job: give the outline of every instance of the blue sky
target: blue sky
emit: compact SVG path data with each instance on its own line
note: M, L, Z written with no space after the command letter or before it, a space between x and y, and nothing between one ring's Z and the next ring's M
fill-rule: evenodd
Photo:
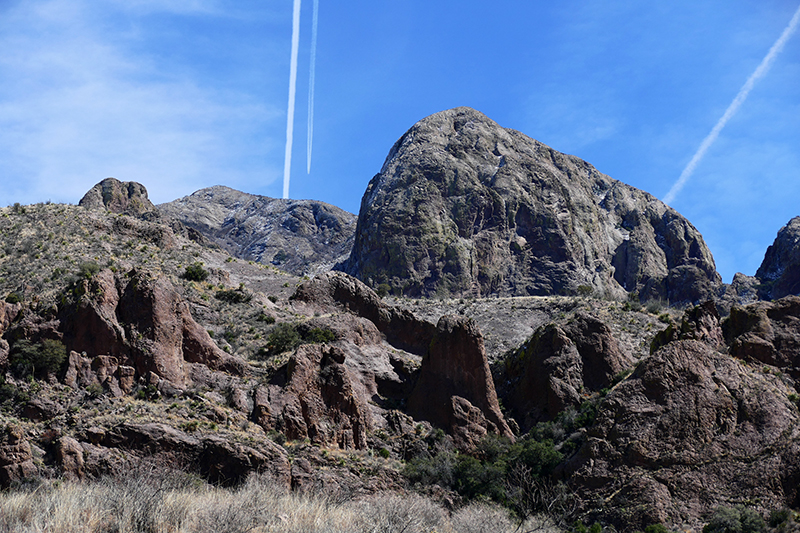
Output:
M607 174L662 198L798 9L797 0L628 1L419 1L392 2L320 0L316 70L314 135L311 174L306 173L306 130L312 0L302 1L297 102L290 197L319 199L357 213L363 191L393 144L414 122L432 113L461 105L475 107L499 123L588 161ZM168 201L220 183L250 193L281 197L282 189L292 26L292 0L0 0L0 205L49 201L76 203L87 189L105 177L143 182L155 203ZM672 205L702 231L726 283L738 271L753 275L780 227L800 212L800 34L795 34L718 138Z

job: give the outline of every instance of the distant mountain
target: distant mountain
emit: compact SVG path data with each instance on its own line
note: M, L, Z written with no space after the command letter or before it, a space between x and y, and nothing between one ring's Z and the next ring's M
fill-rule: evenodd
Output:
M352 248L356 219L354 215L334 206L319 201L278 199L244 193L224 186L216 186L200 190L188 196L157 206L160 212L178 220L210 238L235 257L273 265L285 271L299 275L311 275L331 269L333 265L347 258Z
M418 122L393 146L380 172L371 181L362 199L353 251L343 269L374 287L386 283L395 293L412 296L449 295L543 295L591 293L618 296L636 292L642 300L699 301L715 295L721 283L711 254L699 232L680 214L651 195L606 176L581 159L558 152L518 132L503 128L476 110L462 107L434 114Z

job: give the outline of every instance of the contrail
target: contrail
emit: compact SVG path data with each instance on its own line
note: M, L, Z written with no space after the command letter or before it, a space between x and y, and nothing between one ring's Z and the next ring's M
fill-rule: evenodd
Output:
M310 175L313 138L314 100L315 78L316 51L317 45L318 15L319 0L314 0L313 8L312 25L311 52L310 58L309 75L308 115L307 142L307 171Z
M800 6L798 8L790 22L777 41L773 45L766 56L746 82L710 133L702 142L699 148L663 200L667 204L671 203L693 173L699 163L727 123L735 114L743 103L753 88L756 82L766 74L774 61L796 29L800 20Z
M288 200L289 194L289 187L293 138L296 86L300 25L300 14L301 0L294 0L292 40L289 92L289 97L287 119L287 133L284 170L283 191L283 198Z

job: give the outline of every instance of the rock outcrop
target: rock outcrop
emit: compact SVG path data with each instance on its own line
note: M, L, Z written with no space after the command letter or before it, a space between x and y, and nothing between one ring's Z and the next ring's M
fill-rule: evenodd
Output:
M150 200L144 186L136 182L122 182L114 178L106 178L89 190L80 201L78 205L91 209L105 209L113 213L127 214L134 216L141 216L148 213L153 213L157 210Z
M729 342L731 355L747 361L757 361L774 366L789 374L796 379L800 379L800 309L800 297L790 296L772 302L758 302L742 307L734 307L724 323L725 335Z
M569 407L577 408L585 399L583 395L610 387L615 376L634 365L633 358L623 353L611 330L604 323L588 314L578 312L573 320L562 326L551 324L539 328L517 353L510 356L506 363L506 376L511 384L506 402L516 415L523 429L527 430L537 422L550 420Z
M160 212L173 218L211 238L235 257L274 265L282 270L299 275L311 275L327 270L347 258L352 247L356 221L355 215L320 201L276 199L244 193L222 186L214 186L196 192L189 196L158 206Z
M12 483L20 481L37 473L37 469L33 462L31 447L21 427L16 425L6 425L0 428L0 488L8 488Z
M701 518L720 505L731 506L744 502L754 505L760 512L798 504L800 475L800 414L790 398L795 391L773 372L754 371L741 361L719 351L707 343L692 339L671 341L641 362L632 375L612 390L600 405L596 420L578 454L571 459L566 470L585 502L603 502L603 506L593 509L611 519L625 531L641 529L651 523L670 523L677 527L696 528L702 525ZM696 322L700 330L715 331L707 313L694 311L704 319Z
M514 437L501 412L484 347L481 333L472 319L456 316L443 316L439 321L427 355L423 359L419 379L408 401L409 412L416 418L422 419L449 430L460 448L468 449L474 446L480 438L488 432Z
M200 363L212 369L241 375L246 372L246 363L218 348L207 332L192 318L188 305L179 295L167 279L133 271L125 275L116 275L109 270L102 270L90 279L80 281L74 290L78 297L74 304L65 306L61 313L61 325L67 347L76 352L86 352L95 362L90 363L107 369L105 376L120 374L116 379L122 382L126 367L134 367L137 377L154 375L180 387L186 384L189 363ZM82 363L71 356L68 376L76 380ZM109 356L108 360L97 360L96 356Z
M767 250L763 261L756 273L756 277L761 282L760 295L766 299L776 299L784 296L800 294L800 217L794 217L787 225L780 229L774 242Z
M443 294L484 296L489 294L516 295L576 294L582 285L600 294L621 295L624 291L637 293L643 299L660 299L675 302L700 301L715 293L720 283L712 257L699 232L681 215L649 194L607 177L582 160L556 151L516 131L504 129L480 113L468 108L457 108L429 116L412 127L391 150L379 174L371 180L362 200L353 250L343 269L374 287L387 283L395 292L413 296Z
M336 306L345 309L374 323L378 330L385 335L388 342L397 347L419 355L425 355L436 330L435 325L414 316L410 311L389 306L371 289L359 280L342 272L325 272L299 286L292 298L294 300L326 306Z

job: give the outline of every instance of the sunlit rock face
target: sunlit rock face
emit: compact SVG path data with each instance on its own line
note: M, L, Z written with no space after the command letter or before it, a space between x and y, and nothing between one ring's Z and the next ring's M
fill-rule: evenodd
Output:
M415 124L392 148L380 172L372 179L362 199L353 251L343 269L374 287L387 283L395 292L412 296L449 295L539 295L593 293L621 296L636 291L641 299L668 299L672 302L701 300L713 294L720 283L712 257L699 232L685 218L653 196L608 177L577 157L562 154L516 131L506 129L471 108L457 108L432 115Z

